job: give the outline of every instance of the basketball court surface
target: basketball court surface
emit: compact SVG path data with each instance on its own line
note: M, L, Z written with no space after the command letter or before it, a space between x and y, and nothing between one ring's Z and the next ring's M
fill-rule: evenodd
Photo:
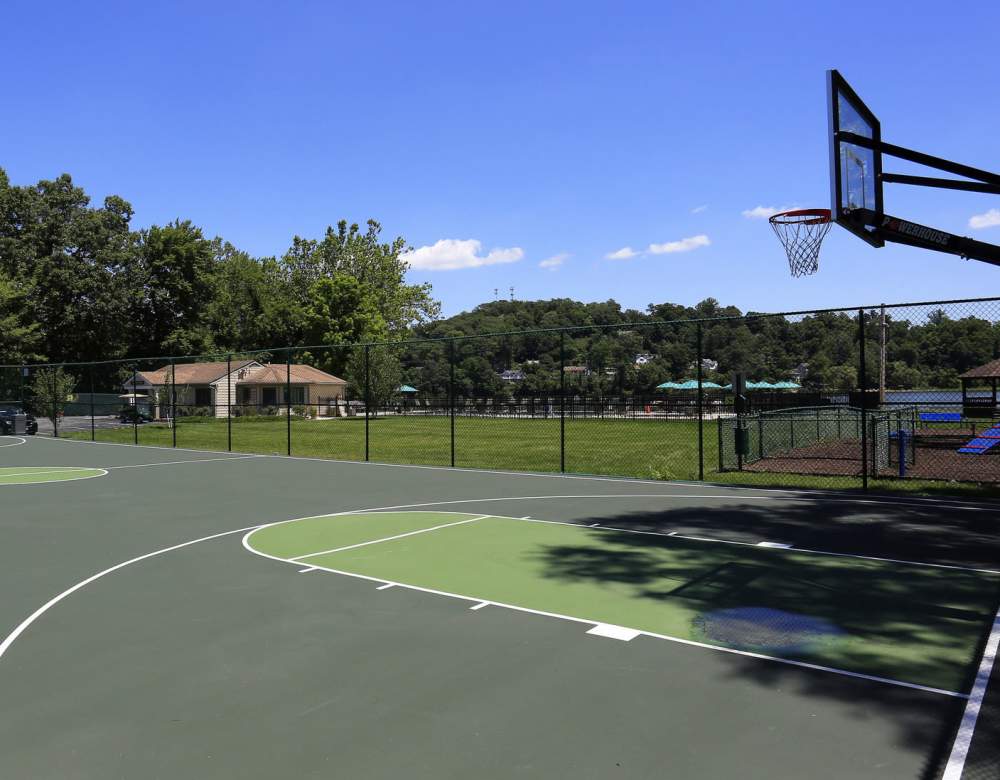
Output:
M1000 547L995 506L957 500L808 491L767 491L700 484L459 470L161 449L42 438L0 437L0 678L0 776L39 778L178 777L638 777L985 778L1000 775L1000 685L993 664L1000 638Z

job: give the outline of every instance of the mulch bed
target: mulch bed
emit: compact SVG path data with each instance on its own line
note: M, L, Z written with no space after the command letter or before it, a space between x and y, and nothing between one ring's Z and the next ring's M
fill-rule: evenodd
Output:
M967 434L953 430L934 432L927 436L922 429L918 434L915 452L915 463L907 467L906 478L979 482L1000 482L1000 444L996 451L979 454L960 454L956 450L971 438L971 431ZM861 477L862 471L861 440L842 440L814 444L769 457L744 467L748 472ZM894 463L889 468L881 470L879 476L898 477L898 465Z

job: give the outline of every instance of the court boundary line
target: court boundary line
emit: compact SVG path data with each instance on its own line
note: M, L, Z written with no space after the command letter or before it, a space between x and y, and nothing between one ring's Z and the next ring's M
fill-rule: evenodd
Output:
M0 487L44 485L83 480L105 476L109 474L108 470L102 467L69 466L65 467L31 467L23 465L9 468L50 468L54 470L39 472L26 472L19 474L6 474L0 473ZM100 472L64 479L52 479L30 482L5 482L1 480L6 477L28 476L65 473L72 471L83 471Z
M171 465L183 465L195 463L215 462L235 460L241 460L265 457L254 454L248 454L244 455L235 455L231 457L207 458L161 462L138 464L131 464L115 466L109 466L103 467L109 470L129 469Z
M454 466L442 466L418 464L398 464L376 461L362 461L327 458L254 453L255 457L374 467L434 470L460 473L501 475L536 478L551 478L697 488L707 488L737 492L755 490L778 494L793 494L788 500L807 500L796 496L821 496L845 503L857 503L879 505L931 507L990 512L996 511L996 507L985 503L952 499L944 500L931 496L907 496L901 501L904 494L861 494L842 490L809 488L800 489L732 484L693 480L653 480L627 477L554 472L521 471ZM218 454L231 454L226 451L115 442L92 441L42 436L38 440L127 447L139 447L147 449Z
M764 661L769 661L801 668L901 687L928 693L963 699L969 699L969 694L925 685L790 659L715 645L611 623L525 607L489 599L414 585L385 578L350 572L313 563L309 564L317 570L357 579L468 602L474 605L493 606L533 615L542 616L593 627L605 625L636 632L637 636L645 636L673 643L696 647ZM241 545L250 552L261 557L296 566L303 565L299 561L268 554L251 547L249 540L254 533L270 526L264 525L249 530L242 538ZM371 510L357 514L377 514L380 510ZM342 516L354 513L346 512L330 516ZM519 519L496 516L501 519Z
M960 780L963 773L966 760L973 740L982 703L985 697L1000 645L1000 609L995 615L992 628L986 643L977 673L976 679L961 720L945 770L941 780Z
M14 436L9 438L17 438L19 441L12 443L6 443L0 444L0 448L17 446L22 445L27 443L25 437ZM2 436L0 439L4 439L8 438L7 436Z

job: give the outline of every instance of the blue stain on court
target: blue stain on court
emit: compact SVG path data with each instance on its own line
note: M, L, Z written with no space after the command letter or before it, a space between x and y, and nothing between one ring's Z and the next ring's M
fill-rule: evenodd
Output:
M741 650L773 653L809 651L842 637L845 633L829 621L811 616L765 607L737 607L703 613L692 621L692 628L697 635L705 640Z

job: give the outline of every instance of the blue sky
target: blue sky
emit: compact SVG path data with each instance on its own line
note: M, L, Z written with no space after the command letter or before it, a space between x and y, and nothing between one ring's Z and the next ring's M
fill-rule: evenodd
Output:
M588 301L614 298L630 308L665 301L692 304L708 296L755 311L997 294L1000 269L902 246L875 250L835 226L824 246L819 275L794 281L767 220L744 215L758 208L829 205L824 70L838 67L881 119L886 140L992 170L1000 170L1000 62L995 55L1000 8L996 3L548 3L498 3L65 3L6 5L0 38L7 68L0 114L0 164L19 185L68 172L97 200L115 192L134 204L136 227L184 217L256 255L281 254L294 234L315 238L339 219L382 221L387 238L402 234L415 249L411 279L431 282L448 315L514 289L518 298L572 297ZM1000 244L1000 197L888 186L885 210L940 228Z

